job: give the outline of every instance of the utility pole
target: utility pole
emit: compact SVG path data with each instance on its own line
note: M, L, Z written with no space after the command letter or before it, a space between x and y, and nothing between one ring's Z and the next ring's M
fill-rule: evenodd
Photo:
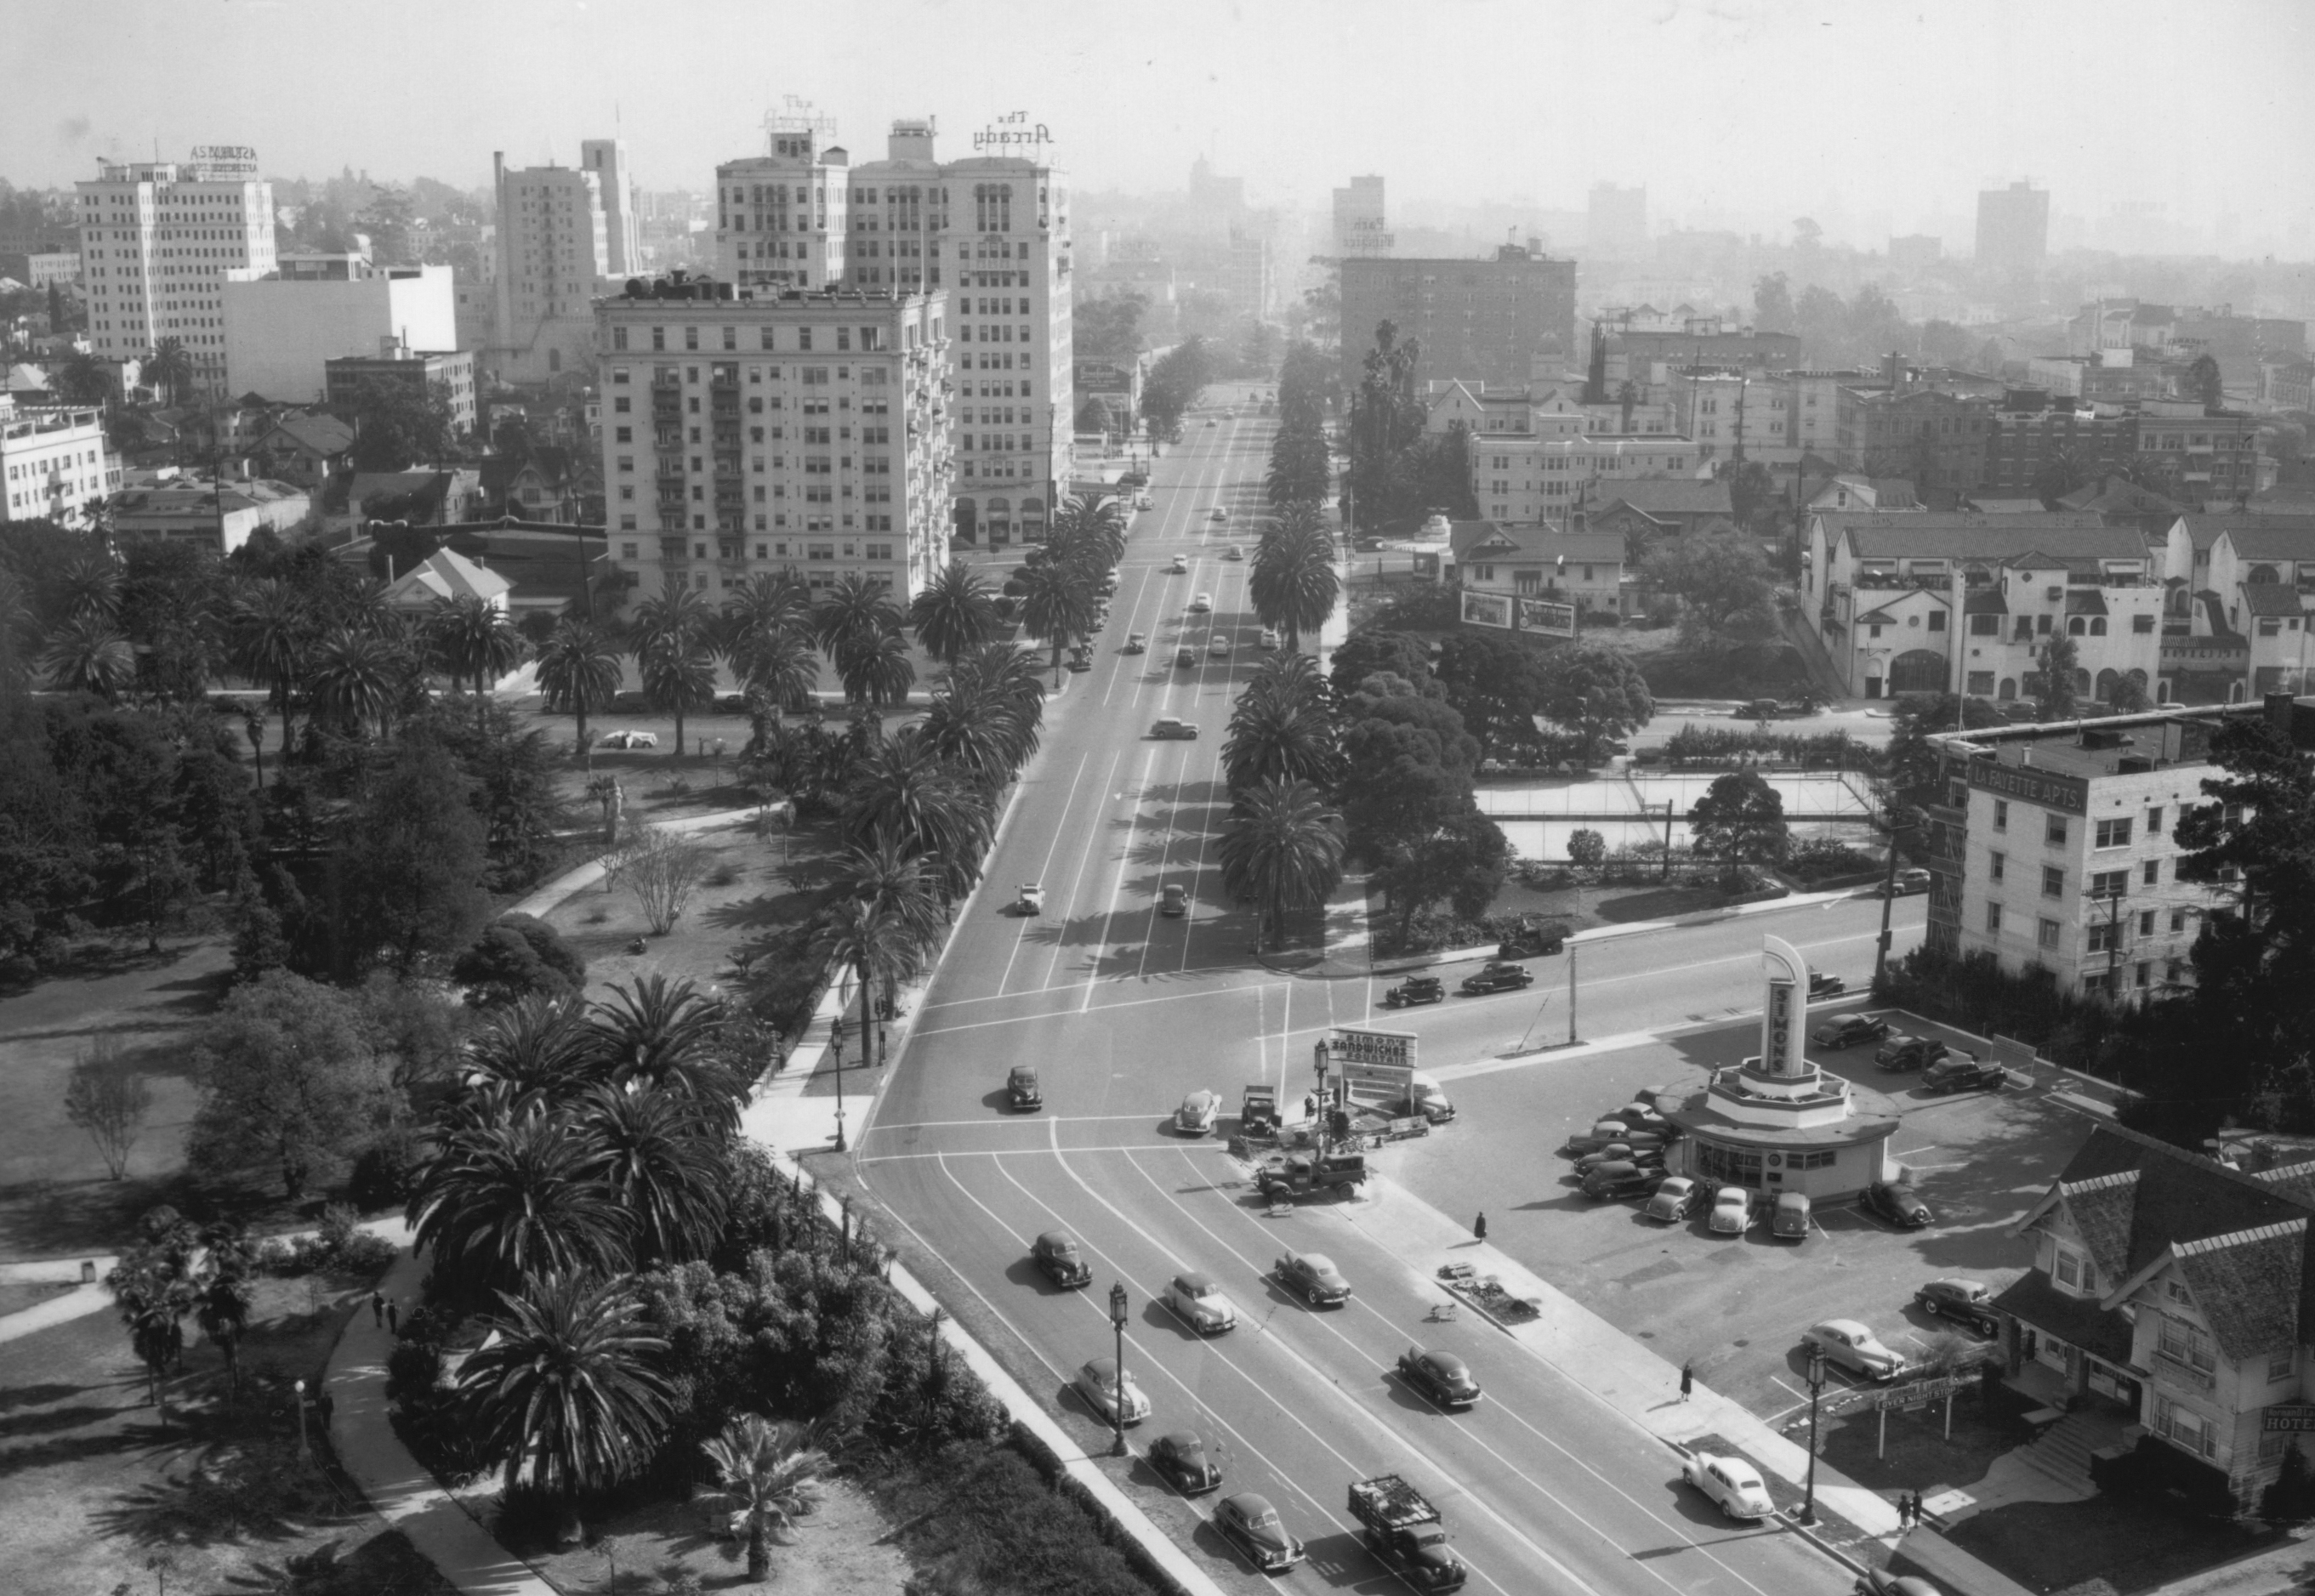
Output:
M2122 960L2122 947L2119 933L2122 893L2109 892L2109 971L2108 998L2118 1006L2121 996L2120 973Z
M1666 822L1663 851L1661 863L1660 880L1668 882L1672 843L1672 832L1675 815L1675 801L1668 799L1666 802Z
M1814 1508L1814 1492L1816 1460L1819 1449L1819 1403L1824 1374L1825 1361L1822 1348L1812 1345L1810 1359L1810 1434L1809 1460L1804 1502L1798 1516L1800 1523L1812 1526L1816 1522Z
M1577 1042L1577 944L1570 941L1566 945L1568 960L1568 1044L1572 1046Z
M1893 810L1890 818L1887 864L1882 897L1883 902L1880 928L1877 940L1874 984L1878 988L1884 976L1892 939L1891 923L1895 894L1894 886L1898 856L1898 838L1904 832L1914 829L1911 823L1899 824Z

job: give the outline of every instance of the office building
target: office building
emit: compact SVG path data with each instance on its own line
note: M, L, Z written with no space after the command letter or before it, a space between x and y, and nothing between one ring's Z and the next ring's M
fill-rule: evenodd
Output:
M721 164L716 167L715 276L745 288L820 289L843 283L847 267L849 153L834 142L835 122L828 117L796 111L767 120L767 154Z
M403 384L421 393L439 392L449 406L453 426L459 434L471 434L476 426L475 357L472 351L416 351L388 343L373 355L334 358L324 362L324 394L332 406L351 406L364 384L388 383Z
M102 407L20 407L0 394L0 520L48 519L67 526L86 525L88 508L120 487L120 464L105 434Z
M848 284L871 291L916 292L942 285L938 240L948 221L947 191L936 153L936 125L933 119L903 119L891 124L885 159L864 163L852 170L848 213L851 229L846 270Z
M2020 180L2004 189L1981 191L1978 196L1974 257L1980 272L2012 276L2037 274L2047 257L2049 193Z
M758 289L677 278L596 304L608 402L602 448L611 562L630 577L629 600L687 585L719 602L749 576L794 567L815 590L854 573L885 583L902 607L947 561L954 483L948 408L953 350L947 295Z
M1385 179L1379 174L1352 177L1347 187L1332 190L1334 252L1337 257L1390 255L1394 240L1387 224Z
M642 270L639 253L637 203L626 150L623 138L582 140L581 146L581 165L598 178L598 193L605 220L606 270L610 277L624 278Z
M2140 404L2135 424L2136 464L2159 473L2160 490L2187 501L2241 502L2267 485L2257 448L2259 419L2243 412L2207 410L2200 402L2148 401Z
M79 282L83 263L77 250L33 251L0 249L0 276L36 289L45 289L52 284L71 284Z
M502 153L493 153L498 215L494 315L483 363L506 382L539 384L565 372L589 371L594 358L592 299L606 286L609 270L608 228L599 176L593 171L555 165L508 170Z
M1488 259L1410 259L1346 256L1340 265L1343 374L1345 392L1355 392L1379 324L1390 322L1401 341L1416 341L1420 347L1415 382L1458 379L1492 387L1525 387L1534 377L1556 380L1575 359L1575 262L1550 259L1521 245L1505 244Z
M458 348L453 269L446 265L378 267L361 255L281 255L277 271L261 274L246 268L227 272L220 294L224 315L227 368L232 392L294 403L313 403L325 390L325 362L342 357L375 355L386 341L414 350L448 351Z
M1233 228L1220 286L1234 312L1258 318L1266 317L1273 308L1275 295L1272 253L1268 240L1245 230Z
M1591 256L1628 260L1645 254L1649 237L1645 186L1626 188L1602 182L1591 188L1588 203L1587 251Z
M98 179L79 182L82 273L90 341L96 357L110 361L140 359L166 340L176 340L191 359L193 386L201 392L218 396L229 391L223 292L228 271L270 272L276 266L271 184L259 177L256 153L244 146L198 146L187 162L103 163Z

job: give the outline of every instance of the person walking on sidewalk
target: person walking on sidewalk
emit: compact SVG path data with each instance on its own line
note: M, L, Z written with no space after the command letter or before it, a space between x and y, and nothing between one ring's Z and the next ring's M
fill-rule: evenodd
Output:
M374 1327L382 1327L384 1322L383 1316L385 1301L381 1291L374 1289L371 1294L370 1302L373 1311Z
M1683 1404L1690 1400L1694 1381L1694 1375L1692 1360L1684 1362L1681 1374L1680 1399Z
M399 1312L397 1301L390 1299L386 1303L386 1318L389 1333L398 1336Z
M1482 1210L1477 1217L1474 1227L1474 1235L1477 1241L1484 1243L1487 1236L1487 1221L1485 1214Z

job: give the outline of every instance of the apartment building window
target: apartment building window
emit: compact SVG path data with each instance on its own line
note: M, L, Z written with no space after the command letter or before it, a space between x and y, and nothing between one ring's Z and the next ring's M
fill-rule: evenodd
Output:
M2098 820L2096 823L2094 846L2098 850L2128 846L2131 840L2133 823L2128 818Z
M2067 820L2062 815L2052 813L2045 818L2045 844L2052 846L2062 845L2067 841L2068 832Z
M2047 898L2058 898L2063 896L2065 873L2062 868L2054 866L2044 866L2042 873L2042 895Z
M2002 905L1998 901L1989 901L1986 907L1985 927L1988 933L1999 933L2001 928L2001 919Z
M623 543L621 546L621 555L623 559L633 561L638 558L638 545L634 543Z
M655 326L651 329L652 336L652 349L656 351L663 351L667 349L665 327Z
M2169 930L2174 934L2183 933L2186 928L2189 911L2182 908L2171 909L2169 919Z
M2139 919L2139 934L2142 938L2150 938L2156 934L2157 912L2152 910L2142 911Z
M2150 838L2160 835L2163 828L2164 811L2163 808L2158 806L2150 808L2146 812L2146 834Z
M2037 923L2037 945L2044 949L2056 949L2059 944L2059 925L2058 921L2044 918Z
M2142 867L2142 876L2143 885L2151 886L2159 884L2160 864L2159 859L2144 861Z
M2007 800L1994 800L1992 826L1995 830L2004 830L2008 829L2009 806Z
M612 331L613 349L617 351L625 351L628 347L627 334L629 331L624 326L615 326Z
M2092 922L2087 928L2086 952L2089 953L2109 953L2118 946L2118 928L2113 922Z
M1994 882L2000 882L2005 880L2006 873L2006 854L1995 852L1989 856L1989 879Z
M2089 884L2089 896L2096 899L2120 898L2126 894L2128 877L2126 869L2095 873L2091 875Z

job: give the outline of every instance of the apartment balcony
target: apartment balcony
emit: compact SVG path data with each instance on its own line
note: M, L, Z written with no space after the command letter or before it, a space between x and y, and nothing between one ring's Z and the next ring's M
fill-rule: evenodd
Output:
M660 546L660 557L662 563L679 561L688 558L689 545L687 536L661 536L658 540Z

